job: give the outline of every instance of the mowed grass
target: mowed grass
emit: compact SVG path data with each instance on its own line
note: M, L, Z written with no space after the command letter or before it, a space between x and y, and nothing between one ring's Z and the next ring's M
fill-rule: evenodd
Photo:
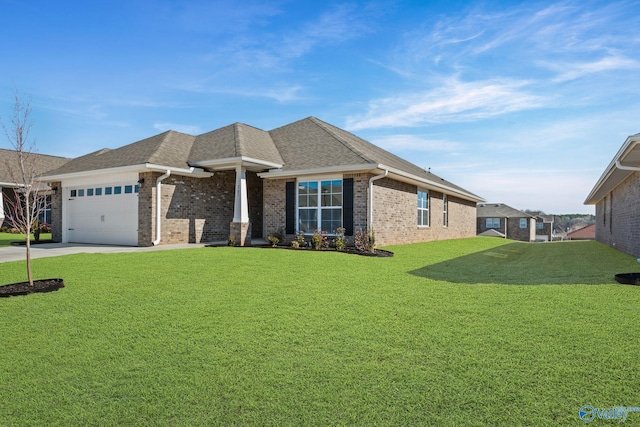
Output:
M618 285L613 274L640 270L635 259L595 242L516 243L490 237L391 247L394 258L370 258L344 254L245 248L209 248L129 254L86 254L33 260L36 277L64 277L66 288L54 293L0 299L0 426L104 426L285 425L530 426L583 425L577 414L580 407L640 406L640 287ZM24 262L0 264L0 284L24 281ZM640 414L630 413L624 425L640 425Z

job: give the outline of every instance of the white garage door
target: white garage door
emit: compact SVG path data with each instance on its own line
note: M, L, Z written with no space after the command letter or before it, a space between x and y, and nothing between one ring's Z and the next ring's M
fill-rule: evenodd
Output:
M72 187L68 188L67 215L68 232L67 237L68 242L83 243L123 245L138 246L138 185L115 184L111 185Z

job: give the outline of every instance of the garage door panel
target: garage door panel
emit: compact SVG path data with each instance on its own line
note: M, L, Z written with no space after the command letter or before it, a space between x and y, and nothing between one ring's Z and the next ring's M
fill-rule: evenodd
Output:
M138 227L138 193L105 194L102 190L100 195L87 196L88 192L72 191L85 188L80 187L71 189L70 194L76 196L67 198L68 242L83 243L129 245L138 245L137 231ZM84 196L78 197L83 192Z

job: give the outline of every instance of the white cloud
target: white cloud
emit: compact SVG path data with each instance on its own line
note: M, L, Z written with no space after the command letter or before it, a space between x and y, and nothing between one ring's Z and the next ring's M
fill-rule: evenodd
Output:
M462 82L454 78L447 80L443 86L426 92L370 101L367 114L360 117L348 117L347 122L347 129L354 130L389 127L411 127L432 124L472 121L494 117L513 112L535 108L545 105L547 99L542 96L534 95L524 90L529 82L501 79L467 82Z
M623 70L632 70L640 68L640 62L635 60L615 55L611 55L592 62L572 63L560 63L548 64L549 67L558 71L561 73L552 81L559 83L577 79L586 75L608 71Z

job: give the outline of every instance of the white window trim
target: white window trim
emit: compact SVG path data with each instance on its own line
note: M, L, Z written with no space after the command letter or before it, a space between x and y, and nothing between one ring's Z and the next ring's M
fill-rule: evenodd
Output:
M300 211L301 207L299 205L299 183L304 182L318 182L318 205L314 208L318 211L317 230L325 231L327 236L335 236L334 230L321 230L322 219L321 212L322 209L341 209L341 227L344 227L344 177L341 175L320 176L316 175L307 177L299 178L296 181L296 195L295 199L296 209L296 233L300 233ZM342 199L340 207L325 206L321 206L321 194L320 190L322 181L333 181L338 180L342 182ZM303 233L308 236L314 234L315 230L313 231ZM308 209L303 207L302 209Z
M430 195L428 190L424 189L418 189L417 192L422 192L426 194L426 208L422 208L418 206L417 210L418 214L418 227L422 227L426 228L430 227ZM426 215L427 223L425 224L421 224L419 223L420 217L419 213L421 212L419 211L426 211Z
M527 227L527 218L520 218L519 224L519 228L522 229L526 229ZM524 227L523 225L524 223Z
M443 200L442 198L443 204L443 227L448 227L448 223L449 219L448 214L448 196L445 194L443 194Z

